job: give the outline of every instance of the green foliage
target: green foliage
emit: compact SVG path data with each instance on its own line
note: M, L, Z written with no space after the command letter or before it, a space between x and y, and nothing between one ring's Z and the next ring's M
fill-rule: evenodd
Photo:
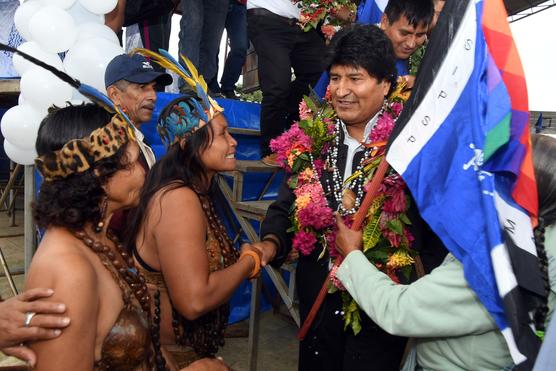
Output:
M389 249L388 247L383 245L383 246L368 250L364 253L368 260L374 262L379 262L386 263L388 259L389 255Z
M411 222L405 213L401 213L403 214L400 214L400 219L403 223L407 225L411 225L412 224Z
M378 242L379 242L382 235L380 228L380 212L374 214L372 219L365 227L363 233L363 251L365 252L370 249L375 247Z
M420 47L410 56L409 61L410 75L415 76L416 76L422 60L426 51L426 44L424 44Z
M260 90L256 90L249 93L243 93L239 87L237 90L240 97L240 100L249 102L260 103L262 102L262 91Z
M350 327L353 331L356 336L362 329L361 324L361 319L359 306L356 302L350 295L347 291L342 291L342 309L344 313L344 330Z
M403 232L404 228L402 222L398 219L395 219L388 221L387 224L386 224L388 228L389 229L395 233L401 235L403 235Z

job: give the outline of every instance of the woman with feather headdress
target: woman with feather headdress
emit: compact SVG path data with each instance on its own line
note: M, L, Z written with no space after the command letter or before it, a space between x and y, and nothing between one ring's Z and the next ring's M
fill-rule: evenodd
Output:
M198 357L214 357L224 341L223 337L229 314L228 302L236 289L247 278L253 278L260 270L260 256L258 251L246 245L242 249L239 259L215 211L213 179L218 172L235 170L236 164L235 155L237 143L228 131L227 122L219 105L207 95L207 86L193 65L185 57L183 68L164 51L159 55L146 50L138 50L153 61L178 73L191 88L190 93L175 99L164 108L159 116L158 131L167 146L167 152L149 172L140 199L140 203L132 218L128 247L146 278L154 303L155 320L163 347L171 352L182 367Z

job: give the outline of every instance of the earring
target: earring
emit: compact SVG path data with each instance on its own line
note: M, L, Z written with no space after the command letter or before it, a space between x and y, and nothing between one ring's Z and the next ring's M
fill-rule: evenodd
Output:
M107 197L104 197L100 210L100 220L97 224L94 229L95 233L99 233L103 230L104 226L104 219L107 207Z

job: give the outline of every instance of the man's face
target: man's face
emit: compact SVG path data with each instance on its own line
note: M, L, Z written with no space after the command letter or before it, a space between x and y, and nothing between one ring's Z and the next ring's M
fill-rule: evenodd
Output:
M407 18L403 14L397 21L390 23L386 15L382 15L381 28L390 40L391 40L396 58L404 60L408 59L426 40L428 27L423 22L416 27L410 24L409 23Z
M109 96L115 104L121 107L135 124L139 125L151 120L157 97L155 89L156 82L153 82L142 84L128 82L126 87L123 90L114 85L109 88L108 92Z
M362 67L347 66L341 65L333 65L330 70L330 91L332 99L332 104L339 118L348 126L355 126L359 125L364 126L370 121L381 108L390 88L390 83L385 80L379 82L377 79L369 75L367 71Z

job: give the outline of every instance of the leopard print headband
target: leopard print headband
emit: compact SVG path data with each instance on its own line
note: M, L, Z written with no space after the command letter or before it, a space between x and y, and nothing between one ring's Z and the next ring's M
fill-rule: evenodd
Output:
M93 167L93 164L98 161L112 156L124 145L131 141L137 140L130 124L114 116L108 124L91 132L89 136L79 139L75 139L68 142L59 150L48 153L35 159L35 164L45 181L49 181L64 178L75 173L81 173Z

